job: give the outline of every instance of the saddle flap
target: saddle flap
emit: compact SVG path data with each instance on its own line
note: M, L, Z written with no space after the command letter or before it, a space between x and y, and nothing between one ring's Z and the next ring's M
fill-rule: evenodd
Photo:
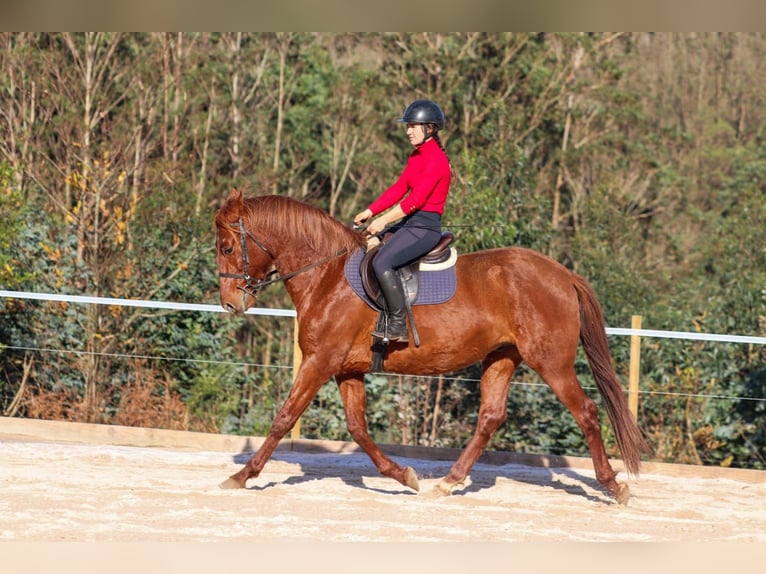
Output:
M384 304L384 298L381 292L377 278L372 267L372 261L381 246L377 245L366 252L361 261L359 268L362 283L364 290L370 299L381 309Z

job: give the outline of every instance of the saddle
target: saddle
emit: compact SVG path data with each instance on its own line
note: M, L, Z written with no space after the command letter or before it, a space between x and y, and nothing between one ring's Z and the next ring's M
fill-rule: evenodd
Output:
M409 305L414 305L417 298L420 286L420 271L434 271L448 268L454 265L457 258L457 252L450 247L454 239L454 233L445 230L436 246L421 258L399 269L399 274ZM366 294L379 310L383 310L385 301L372 265L372 261L382 245L390 238L392 234L388 234L382 238L380 244L368 250L362 259L359 269L363 288Z

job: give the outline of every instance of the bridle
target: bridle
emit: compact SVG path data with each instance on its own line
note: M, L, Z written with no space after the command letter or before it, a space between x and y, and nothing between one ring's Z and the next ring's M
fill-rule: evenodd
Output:
M245 285L238 286L237 288L254 297L258 291L266 286L280 281L284 281L294 276L319 266L348 252L348 248L342 248L338 252L284 275L279 275L278 269L273 269L267 273L263 279L253 278L249 273L249 258L247 244L248 237L274 261L276 257L255 235L245 228L242 216L238 222L228 223L232 227L239 228L240 242L243 261L243 273L225 273L219 272L219 277L226 278L241 279L245 281Z

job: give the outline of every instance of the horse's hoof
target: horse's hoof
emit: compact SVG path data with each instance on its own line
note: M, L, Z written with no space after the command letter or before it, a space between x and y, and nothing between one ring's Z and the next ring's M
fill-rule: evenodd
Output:
M244 484L232 477L230 477L218 486L222 489L239 489L244 488Z
M412 467L405 467L404 479L403 484L419 493L419 489L420 491L419 482L417 476L415 472Z
M618 485L618 491L613 494L614 499L622 506L627 506L630 499L630 490L627 484L622 483Z

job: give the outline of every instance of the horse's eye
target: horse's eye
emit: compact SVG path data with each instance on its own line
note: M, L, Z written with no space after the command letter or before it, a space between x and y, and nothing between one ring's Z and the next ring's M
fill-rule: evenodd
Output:
M222 247L221 251L223 255L228 256L232 254L233 252L233 247L229 246L224 246L226 247Z

